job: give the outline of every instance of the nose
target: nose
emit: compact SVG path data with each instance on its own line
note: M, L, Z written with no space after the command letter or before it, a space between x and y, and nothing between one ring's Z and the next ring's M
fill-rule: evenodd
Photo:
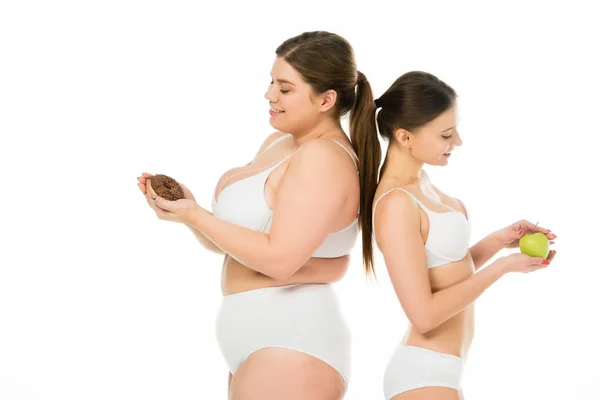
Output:
M275 103L276 101L277 103L276 92L273 84L270 84L264 96L267 101Z
M456 133L455 138L456 136L455 146L461 146L463 142L462 143L462 139L459 133L458 132L457 130Z

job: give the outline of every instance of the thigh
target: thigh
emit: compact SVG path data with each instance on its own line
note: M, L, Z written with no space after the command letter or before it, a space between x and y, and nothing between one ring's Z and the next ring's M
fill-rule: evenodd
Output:
M427 387L423 388L415 389L396 395L389 400L461 400L462 398L461 393L454 389L443 387Z
M231 400L338 400L342 399L346 391L344 379L334 368L317 358L301 352L288 349L271 347L256 351L247 358L236 371L231 382Z

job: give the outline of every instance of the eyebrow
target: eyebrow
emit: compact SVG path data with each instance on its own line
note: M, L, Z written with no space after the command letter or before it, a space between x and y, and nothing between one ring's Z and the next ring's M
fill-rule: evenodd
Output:
M277 82L281 84L289 84L295 86L295 84L289 81L282 79L276 79ZM271 74L271 79L273 79L272 75Z
M295 84L289 81L281 79L277 79L276 81L281 84L289 84L295 86Z
M454 126L452 127L451 127L441 132L443 133L451 130L457 127Z

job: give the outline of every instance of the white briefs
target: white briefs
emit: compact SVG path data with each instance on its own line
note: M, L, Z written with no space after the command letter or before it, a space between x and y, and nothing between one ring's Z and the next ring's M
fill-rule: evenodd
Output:
M278 347L299 351L318 358L338 371L347 384L350 373L350 331L339 305L337 296L331 284L301 284L276 287L262 288L223 296L223 300L217 317L216 330L217 340L221 351L232 373L254 352L263 348Z
M384 389L385 399L388 400L397 395L411 390L426 387L445 387L460 390L464 366L464 360L457 356L419 347L399 344L391 357L384 374Z

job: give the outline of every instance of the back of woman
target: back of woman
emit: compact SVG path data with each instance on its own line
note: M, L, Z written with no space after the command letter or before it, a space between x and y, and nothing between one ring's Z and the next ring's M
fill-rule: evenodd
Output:
M344 396L350 373L350 333L331 283L341 279L348 268L349 254L357 239L359 200L358 162L352 146L341 126L340 117L350 112L351 121L358 121L372 101L371 89L365 77L356 68L352 47L344 38L329 32L308 32L287 40L277 49L265 98L269 103L270 122L276 132L268 136L250 163L225 172L216 185L212 202L212 213L201 209L187 190L188 199L170 203L159 197L156 202L147 195L148 201L160 217L184 222L206 248L224 255L221 284L223 297L217 320L217 339L223 355L229 366L230 399L339 399ZM139 182L143 185L147 176L143 176Z

